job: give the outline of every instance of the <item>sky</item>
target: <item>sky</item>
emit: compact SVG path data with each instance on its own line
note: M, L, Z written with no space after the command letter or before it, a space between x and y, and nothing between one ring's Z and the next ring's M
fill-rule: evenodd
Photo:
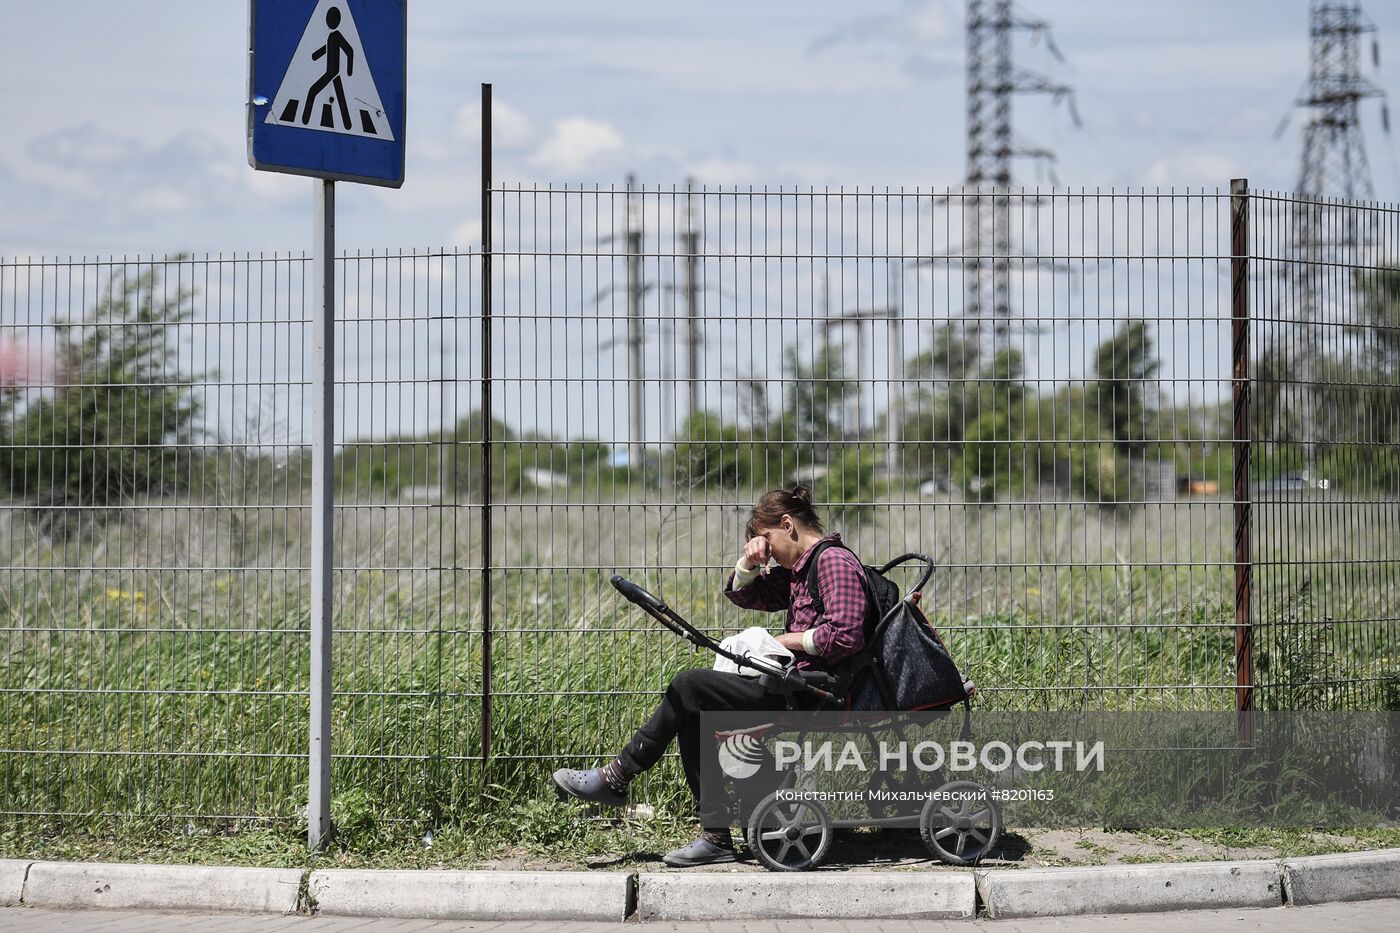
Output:
M410 5L407 181L400 191L342 185L338 217L340 245L355 249L471 245L479 238L479 87L484 80L495 85L498 181L619 183L630 170L647 184L802 185L955 186L964 172L963 4L952 0L710 2L704 5L523 0L510 4L416 0ZM30 2L7 0L0 35L0 85L9 88L0 151L0 257L303 249L310 245L310 180L252 171L245 158L247 4L153 0ZM1148 3L1117 0L1049 0L1024 6L1051 24L1064 65L1023 36L1015 51L1017 63L1075 87L1083 128L1045 97L1016 99L1018 134L1058 153L1055 175L1063 185L1107 188L1224 186L1237 175L1262 188L1291 189L1297 174L1301 118L1275 139L1307 72L1306 0ZM1396 142L1381 133L1378 103L1369 102L1363 113L1377 198L1400 198ZM1382 88L1400 92L1400 7L1372 2L1366 10L1379 27ZM1020 164L1020 182L1047 185L1045 168Z
M699 184L777 189L947 188L965 175L964 4L959 0L768 0L762 3L713 0L702 7L631 0L583 5L555 0L518 0L510 4L413 0L409 9L407 171L401 190L342 184L338 192L337 245L349 251L475 247L480 243L480 86L494 84L496 182L621 185L629 171L648 186ZM312 179L251 170L246 139L248 4L154 0L28 2L1 0L0 85L9 89L0 141L0 258L302 253L312 245ZM1019 183L1098 191L1227 189L1231 178L1246 177L1254 188L1289 190L1296 184L1303 118L1293 107L1308 71L1307 0L1180 0L1171 4L1101 0L1037 0L1022 11L1048 21L1063 62L1023 32L1014 47L1017 66L1073 87L1083 126L1075 126L1065 103L1025 95L1014 102L1018 141L1056 152L1056 164L1019 163ZM416 330L383 337L347 325L340 371L382 381L470 376L474 352L464 346L428 345ZM436 427L460 415L410 394L371 399L366 388L349 403L343 435L369 436ZM233 341L212 353L225 380L256 379L249 357L267 357L266 378L295 383L304 371L303 335L277 333L250 350ZM1395 140L1381 132L1380 103L1367 101L1362 118L1377 199L1400 200L1400 164ZM1076 331L1041 341L1028 360L1031 377L1076 378L1098 336ZM1400 93L1400 5L1371 3L1383 67L1365 72L1385 91ZM619 389L601 398L565 392L567 402L609 414L591 427L568 415L568 431L621 438L628 404ZM1164 384L1221 391L1202 371L1176 382L1200 351L1177 352L1163 331ZM624 351L615 333L610 357L591 350L588 372L609 379L625 373ZM504 401L512 425L527 426L541 402L518 392ZM719 347L705 364L731 381L738 365ZM1209 337L1209 373L1227 374L1222 340ZM760 348L741 373L760 372L766 350ZM1072 285L1087 296L1096 285L1086 278ZM295 423L304 404L286 400ZM520 357L505 366L545 366ZM222 420L242 417L229 405Z

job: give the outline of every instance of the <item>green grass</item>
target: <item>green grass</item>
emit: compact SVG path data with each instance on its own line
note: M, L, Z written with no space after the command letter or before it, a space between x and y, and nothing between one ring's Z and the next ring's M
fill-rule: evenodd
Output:
M558 493L512 503L501 511L493 588L492 769L483 774L481 726L483 647L474 517L429 507L347 511L342 515L335 646L334 776L346 853L412 853L429 827L437 834L433 854L460 849L463 860L508 851L507 839L527 834L532 852L616 849L620 835L554 808L546 790L549 771L598 761L620 748L675 671L710 662L621 601L605 581L612 567L654 588L684 615L718 634L766 620L731 608L718 594L723 569L647 570L656 567L724 568L744 514L717 501L595 508ZM296 851L305 792L309 613L297 566L305 560L304 515L258 513L231 529L228 508L211 508L107 526L95 541L51 544L9 527L11 569L0 581L0 623L7 633L0 677L0 798L6 811L64 816L20 821L23 839L101 839L104 825L177 846ZM926 508L879 507L864 524L843 529L872 562L917 545L944 563L927 592L926 607L964 669L978 682L983 709L1204 710L1234 708L1234 608L1225 505L1192 501L1173 514L1106 515L1079 506L974 507L940 501ZM1400 692L1400 632L1389 616L1400 597L1395 564L1344 562L1387 553L1389 538L1364 507L1337 506L1327 533L1290 554L1308 560L1308 600L1298 600L1300 563L1261 564L1256 573L1256 669L1277 705L1385 706ZM689 798L674 762L668 760L637 787L662 817L642 832L667 841L683 835ZM1284 529L1298 516L1260 508L1261 528ZM57 570L90 559L117 571Z
M573 805L547 799L486 807L466 818L433 827L430 842L422 827L396 822L381 823L366 819L341 797L334 808L340 833L325 851L311 854L306 847L305 826L294 821L212 823L161 819L83 819L11 821L0 827L0 857L58 860L127 861L253 865L272 867L356 867L401 868L467 867L488 864L526 864L539 867L580 868L603 861L623 868L631 861L654 857L693 838L694 827L683 820L605 821Z
M693 837L694 827L683 820L603 821L571 805L542 800L494 809L480 818L437 827L428 846L422 832L392 823L360 836L343 836L321 853L308 852L301 828L291 824L268 826L252 824L215 827L158 820L32 821L0 826L0 857L51 860L219 864L312 869L334 867L425 869L482 867L632 870ZM1035 830L1017 829L1029 842L1027 856L1040 864L1095 864L1289 857L1400 847L1400 828L1356 827L1318 831L1290 828L1195 829L1144 829L1101 834L1101 842L1082 840L1072 843L1073 855L1042 842ZM922 845L907 836L874 840L883 850L870 867L880 868L890 857L926 859ZM1134 854L1134 848L1152 845L1152 854ZM833 860L849 856L834 851ZM837 844L852 845L848 837Z
M25 753L4 755L0 786L7 809L26 812L252 815L293 818L304 799L308 664L304 615L295 613L250 632L133 632L85 626L27 637L6 659L0 744ZM396 618L396 631L338 631L333 663L337 693L333 714L336 786L355 793L377 821L403 820L426 827L483 807L480 728L482 637L468 619L436 632L430 619L410 615ZM492 782L510 790L511 800L535 800L553 768L601 760L624 745L674 671L710 662L679 640L624 615L608 626L534 631L509 618L501 620L493 650ZM1069 624L1000 616L944 629L957 658L984 689L980 709L1175 710L1230 709L1233 634L1218 608L1124 631L1101 617L1083 617ZM644 784L647 798L667 810L683 809L686 795L673 769L663 769Z

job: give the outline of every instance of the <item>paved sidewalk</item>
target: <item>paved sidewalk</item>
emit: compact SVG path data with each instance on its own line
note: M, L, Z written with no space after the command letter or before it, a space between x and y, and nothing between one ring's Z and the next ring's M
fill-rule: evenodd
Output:
M181 933L191 929L213 933L343 933L387 930L393 933L455 933L641 933L664 930L679 933L904 933L1048 933L1052 931L1122 931L1126 933L1184 933L1202 931L1297 933L1340 928L1377 933L1400 930L1400 900L1380 900L1311 907L1055 918L1006 921L889 921L877 922L803 921L757 921L749 923L606 923L548 922L480 923L385 920L354 918L208 915L119 911L66 911L29 908L0 908L0 932L60 931L64 933Z

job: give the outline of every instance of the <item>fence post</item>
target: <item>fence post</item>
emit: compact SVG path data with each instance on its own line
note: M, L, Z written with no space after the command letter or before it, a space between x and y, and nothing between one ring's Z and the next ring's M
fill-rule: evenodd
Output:
M1231 281L1232 315L1233 475L1234 521L1236 709L1240 714L1239 735L1242 745L1252 743L1254 698L1253 661L1251 529L1252 525L1252 508L1250 484L1252 452L1252 412L1249 367L1249 204L1247 179L1233 179L1231 183Z
M331 748L334 545L334 453L335 181L314 181L313 273L315 294L313 301L312 462L310 623L308 846L319 851L329 840L333 830L330 814L331 788Z
M481 745L483 784L488 781L492 731L492 624L491 620L492 514L492 287L492 85L484 82L481 87L482 129L481 182L482 275L481 280L481 310L482 320L481 463L482 607L482 650Z

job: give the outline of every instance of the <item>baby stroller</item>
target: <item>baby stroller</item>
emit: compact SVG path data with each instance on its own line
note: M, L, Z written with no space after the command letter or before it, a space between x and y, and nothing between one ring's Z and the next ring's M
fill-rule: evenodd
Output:
M833 672L802 670L764 658L733 653L668 607L665 602L636 583L615 575L610 581L620 593L677 636L759 674L770 691L787 697L787 709L850 710L853 693L861 691L868 697L877 690L881 708L890 713L863 714L856 729L874 741L875 728L900 729L895 687L880 660L887 647L884 643L899 612L915 605L917 596L933 574L934 562L924 554L908 553L872 570L882 576L897 566L916 561L925 565L919 579L871 628L864 649ZM742 821L750 851L768 870L801 871L817 868L828 854L836 830L861 826L908 826L912 815L871 813L857 818L834 817L820 801L794 798L790 791L806 781L800 767L784 773L781 786L758 801ZM948 781L938 777L916 817L920 836L932 855L948 865L973 866L995 848L1003 826L997 803L982 785L971 781ZM942 710L970 699L975 687L965 679L963 693L940 706L921 706L922 710ZM783 728L782 716L762 728ZM883 773L872 772L872 787ZM734 736L716 733L716 741Z

